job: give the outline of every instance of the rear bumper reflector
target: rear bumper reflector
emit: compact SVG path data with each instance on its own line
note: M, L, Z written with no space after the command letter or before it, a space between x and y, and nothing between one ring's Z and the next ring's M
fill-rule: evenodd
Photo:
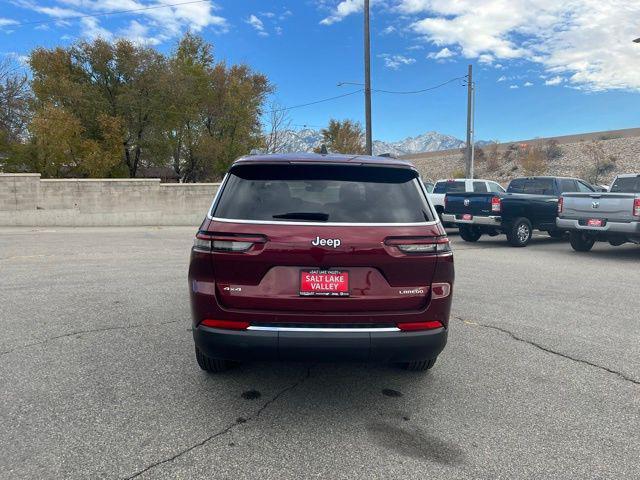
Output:
M402 331L410 331L429 330L433 329L442 328L443 324L439 321L426 321L424 322L409 322L397 323L397 327Z
M212 328L226 329L231 330L247 330L251 324L249 322L224 320L204 319L200 325Z

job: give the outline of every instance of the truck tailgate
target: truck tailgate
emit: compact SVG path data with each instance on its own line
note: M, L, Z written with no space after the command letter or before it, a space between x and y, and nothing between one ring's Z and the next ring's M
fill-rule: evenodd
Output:
M636 195L631 193L565 193L563 196L563 211L561 215L562 218L603 218L609 221L624 222L634 221L633 212L633 206Z
M492 215L491 204L493 197L498 196L494 193L455 193L453 194L447 194L445 200L445 213L459 215L470 214L476 216L485 216Z

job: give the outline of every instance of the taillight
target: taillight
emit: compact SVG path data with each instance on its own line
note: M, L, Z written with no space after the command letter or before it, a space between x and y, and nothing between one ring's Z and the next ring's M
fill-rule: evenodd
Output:
M231 330L245 330L249 328L250 324L249 322L242 321L222 320L208 319L204 319L200 325L212 328L215 328Z
M636 198L634 201L633 208L633 216L640 217L640 198Z
M501 201L500 197L494 196L491 200L491 211L495 213L497 213L501 212Z
M261 235L229 234L219 234L203 232L199 232L196 236L193 247L195 251L208 253L213 252L219 252L240 253L249 251L254 245L266 242L266 238Z
M431 286L431 298L436 299L445 298L449 296L451 291L451 283L433 283Z
M207 253L211 252L212 241L210 236L198 233L194 239L193 250L195 251Z
M439 321L426 321L424 322L405 322L397 323L396 326L402 331L415 331L424 330L435 329L443 327L443 324Z
M557 212L559 214L561 214L563 211L563 197L560 197L558 201Z
M212 248L214 251L229 252L243 252L249 250L253 246L253 242L240 241L214 240L212 240Z
M450 243L448 237L444 236L437 237L417 237L395 238L390 238L385 241L386 245L394 246L403 253L414 254L443 253L451 251Z

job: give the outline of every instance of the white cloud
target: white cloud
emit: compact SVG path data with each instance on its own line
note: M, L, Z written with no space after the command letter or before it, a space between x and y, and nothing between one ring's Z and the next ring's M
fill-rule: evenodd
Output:
M564 77L556 76L552 78L545 81L545 85L552 86L554 86L559 85L565 81Z
M381 33L385 35L387 35L395 32L396 31L396 27L392 25L390 25L383 29Z
M19 22L12 19L0 17L0 28L3 27L7 26L14 25Z
M338 22L342 21L346 17L350 15L358 12L363 9L363 0L344 0L339 2L337 6L332 10L331 14L319 22L323 25L331 25Z
M432 52L427 55L429 59L430 58L439 60L442 59L446 59L454 56L456 52L454 52L448 48L445 47L437 52Z
M520 87L517 85L510 85L509 88L512 89L517 89Z
M503 82L509 80L509 78L507 76L503 75L501 76L497 79L497 82Z
M640 90L640 45L631 44L631 40L637 37L640 23L640 3L636 0L508 0L396 0L393 7L404 14L417 15L419 19L412 24L413 31L439 47L458 47L464 57L475 58L486 63L493 61L526 60L540 64L549 75L564 75L573 86L590 90L621 89Z
M532 82L528 81L524 83L523 86L526 87L530 87L534 85Z
M268 34L265 29L264 24L256 15L252 14L251 14L247 20L245 20L245 22L254 28L258 33L258 35L264 36L268 36Z
M105 40L113 40L113 36L112 32L100 26L99 22L96 18L92 17L87 17L80 20L81 25L81 29L84 37L90 40L93 40L97 38L101 38Z
M400 55L393 55L384 53L377 56L384 59L385 67L395 70L397 70L402 66L410 65L415 63L417 61L413 58Z
M480 54L478 58L479 63L483 64L487 64L489 65L493 63L495 59L493 55L489 54Z
M55 0L49 5L43 6L32 0L15 0L16 6L59 20L55 25L60 26L79 26L81 34L88 38L101 37L110 40L118 36L135 39L138 43L153 44L179 36L187 29L193 32L199 32L206 28L221 33L228 31L228 23L225 18L214 13L220 8L212 1L179 4L174 0ZM82 15L124 11L125 10L138 10L133 12L111 16L87 17L76 20L70 18ZM104 26L106 22L122 24L123 19L128 21L128 27L113 31ZM140 10L149 7L155 7L163 4L167 7ZM134 30L129 32L130 27Z

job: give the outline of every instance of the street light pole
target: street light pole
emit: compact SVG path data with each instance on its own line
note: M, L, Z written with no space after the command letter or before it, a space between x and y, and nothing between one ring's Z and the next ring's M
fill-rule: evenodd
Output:
M467 125L465 167L465 174L466 178L473 178L473 137L472 133L473 123L473 78L472 65L468 65L467 86L467 91L468 95L467 102Z
M368 155L372 155L372 132L371 109L371 83L370 60L370 0L364 0L364 55L365 77L365 115L366 119L365 123L366 133L366 152Z

